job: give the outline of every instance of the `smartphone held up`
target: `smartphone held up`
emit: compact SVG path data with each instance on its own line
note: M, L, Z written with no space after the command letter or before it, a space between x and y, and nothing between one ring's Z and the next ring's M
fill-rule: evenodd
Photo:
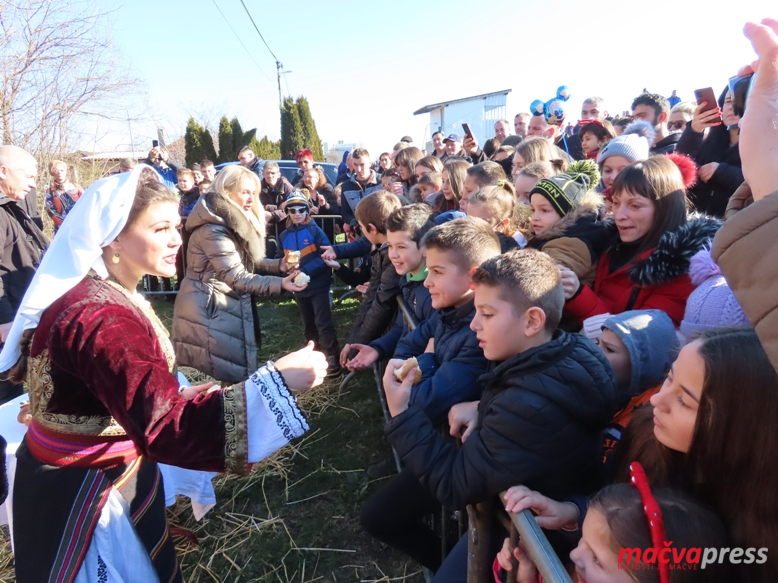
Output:
M698 105L705 103L704 107L701 110L701 114L718 108L718 102L711 86L706 88L698 89L694 91L695 98Z

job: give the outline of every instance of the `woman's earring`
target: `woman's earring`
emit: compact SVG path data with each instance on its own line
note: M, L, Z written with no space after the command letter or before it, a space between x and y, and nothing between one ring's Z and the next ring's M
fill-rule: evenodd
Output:
M117 265L120 261L120 255L118 252L114 254L112 258L112 262Z

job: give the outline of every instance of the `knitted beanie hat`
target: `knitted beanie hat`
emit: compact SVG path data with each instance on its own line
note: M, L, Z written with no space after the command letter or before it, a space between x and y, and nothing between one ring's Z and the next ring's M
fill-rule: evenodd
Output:
M696 288L688 298L684 317L680 326L680 332L686 342L690 342L704 332L724 327L741 326L747 327L751 326L740 305L732 293L728 284L719 267L712 258L709 249L704 248L693 256L690 262L690 277Z
M627 159L631 163L648 159L650 147L653 143L656 133L650 123L643 121L636 121L627 126L622 134L612 140L602 148L596 162L601 165L609 156L621 156Z
M309 207L310 203L308 199L303 192L299 190L295 190L289 194L286 199L286 207L295 206L302 206Z
M548 200L560 216L564 217L579 205L592 185L599 183L600 174L596 164L592 160L576 161L568 167L567 172L548 178L540 180L530 192L530 196L534 194L540 194Z

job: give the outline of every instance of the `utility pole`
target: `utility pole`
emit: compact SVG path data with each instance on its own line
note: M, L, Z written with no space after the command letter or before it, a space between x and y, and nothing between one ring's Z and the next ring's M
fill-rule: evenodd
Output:
M283 106L282 102L281 81L281 71L283 67L282 63L276 59L277 73L278 90L279 102L279 114L282 110L282 106Z
M127 119L129 131L130 139L130 149L134 157L134 143L132 133L132 126L130 120L129 112L127 110Z

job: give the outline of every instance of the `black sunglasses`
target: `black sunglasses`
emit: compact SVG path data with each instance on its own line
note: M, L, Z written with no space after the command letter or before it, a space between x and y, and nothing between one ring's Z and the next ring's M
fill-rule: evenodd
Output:
M292 214L304 214L308 213L308 209L304 208L297 208L293 207L291 208L287 208L287 213Z

